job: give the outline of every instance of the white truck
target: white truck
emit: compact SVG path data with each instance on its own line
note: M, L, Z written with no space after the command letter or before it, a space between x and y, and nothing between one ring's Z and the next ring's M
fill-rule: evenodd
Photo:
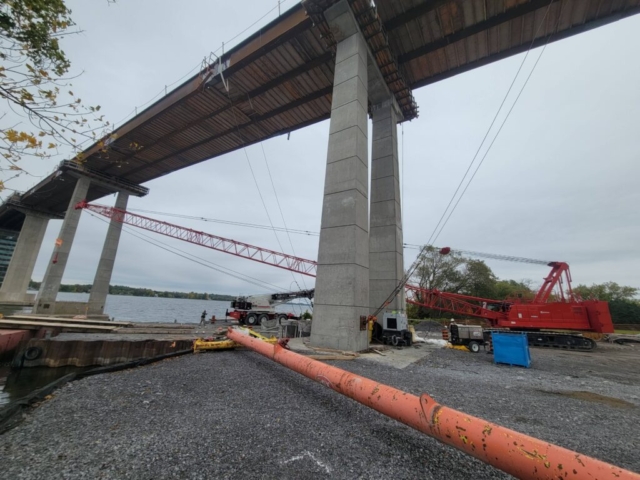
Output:
M295 292L255 295L237 298L230 303L231 310L227 310L226 316L236 319L242 325L252 326L261 325L263 321L278 320L278 325L284 320L292 319L297 320L301 318L289 313L276 312L275 307L280 304L286 303L294 299L305 298L312 299L314 295L314 289Z

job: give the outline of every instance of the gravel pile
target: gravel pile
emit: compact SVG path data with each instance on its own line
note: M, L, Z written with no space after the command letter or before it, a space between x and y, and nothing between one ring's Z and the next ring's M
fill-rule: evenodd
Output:
M442 324L433 320L422 320L414 325L415 331L428 332L441 332L443 328Z
M228 351L181 357L138 369L88 378L65 387L26 417L24 423L0 437L0 479L108 478L153 479L176 478L345 478L497 479L509 477L501 472L333 392L250 351ZM402 370L362 360L334 363L344 368L416 394L426 391L444 404L636 471L640 470L640 459L632 446L640 420L640 392L638 386L536 370L516 369L491 365L489 356L433 348L425 359ZM588 390L622 399L630 405L612 406L561 395L558 391Z

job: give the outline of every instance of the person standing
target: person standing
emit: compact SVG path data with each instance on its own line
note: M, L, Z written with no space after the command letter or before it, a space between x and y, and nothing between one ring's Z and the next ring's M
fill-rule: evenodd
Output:
M206 310L204 310L201 315L201 318L200 325L205 325L206 316L207 314Z

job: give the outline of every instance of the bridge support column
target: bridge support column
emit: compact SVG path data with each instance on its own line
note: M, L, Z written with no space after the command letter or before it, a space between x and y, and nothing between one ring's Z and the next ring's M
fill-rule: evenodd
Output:
M382 305L404 276L403 253L403 238L400 193L397 133L397 123L401 115L393 98L372 107L372 115L373 125L370 222L370 233L369 242L370 250L370 304L372 313ZM405 310L404 289L386 308L386 310Z
M37 297L34 309L34 313L45 314L54 314L56 299L80 218L82 210L76 210L75 207L77 203L85 199L90 185L90 179L83 177L79 177L77 182L64 218L60 233L58 238Z
M367 45L347 2L343 1L328 9L325 14L338 43L337 47L329 141L320 237L315 297L314 318L310 340L312 345L351 351L360 351L368 348L368 335L366 330L361 330L360 317L369 314L369 251L368 228L368 146L367 139L368 81L368 52Z
M123 224L112 217L110 222L102 253L90 294L88 310L88 314L103 314L110 283L118 247ZM115 204L115 208L126 211L129 195L128 193L120 191L117 196Z
M36 214L26 214L25 220L19 235L18 240L6 273L4 280L0 289L0 303L30 303L34 299L26 293L29 285L46 230L48 224L49 218Z

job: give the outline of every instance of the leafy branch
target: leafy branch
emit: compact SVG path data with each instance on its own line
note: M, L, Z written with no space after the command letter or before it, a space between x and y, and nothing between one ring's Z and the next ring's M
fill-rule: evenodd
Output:
M0 170L27 173L18 163L25 158L47 159L72 152L76 161L83 162L81 145L86 141L97 142L106 155L108 150L110 124L100 112L101 106L88 105L72 91L74 77L68 76L71 64L61 47L60 40L69 35L79 33L64 0L1 0L0 5L0 97L6 101L10 111L0 117ZM0 191L5 187L0 179Z

